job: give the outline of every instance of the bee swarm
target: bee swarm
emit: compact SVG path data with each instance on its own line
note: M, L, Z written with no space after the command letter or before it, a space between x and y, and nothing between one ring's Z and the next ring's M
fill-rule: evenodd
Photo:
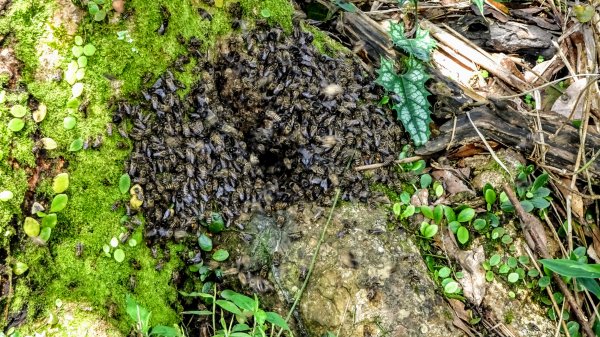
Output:
M387 183L390 172L380 168L369 180L354 170L354 166L392 160L399 151L403 134L390 111L379 107L377 103L382 93L357 60L332 58L318 53L311 44L312 35L296 29L290 37L274 27L266 32L254 31L222 43L215 62L205 62L194 39L187 43L192 55L182 58L196 57L198 82L183 99L176 90L183 87L169 71L143 93L144 100L139 105L120 102L113 120L122 136L132 138L134 149L125 166L134 183L143 186L143 208L148 222L146 237L170 239L176 231L194 232L199 220L208 219L210 212L221 212L228 223L235 222L239 215L259 211L270 213L301 201L319 201L326 205L332 202L333 189L342 188L342 201L366 201L370 196L369 186L376 182ZM133 127L127 132L127 119Z

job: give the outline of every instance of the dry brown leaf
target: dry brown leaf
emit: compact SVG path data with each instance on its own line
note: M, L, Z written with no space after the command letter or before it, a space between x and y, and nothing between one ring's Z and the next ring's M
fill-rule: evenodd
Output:
M459 262L463 268L464 277L458 281L463 289L463 293L468 300L477 306L481 304L485 296L486 290L485 270L481 267L485 259L485 254L482 246L478 246L474 250L461 252L462 258L459 259Z
M469 192L475 195L475 192L470 189L459 177L449 170L442 169L440 170L436 170L431 173L432 177L437 180L442 182L444 184L445 190L448 194L452 195L463 192Z

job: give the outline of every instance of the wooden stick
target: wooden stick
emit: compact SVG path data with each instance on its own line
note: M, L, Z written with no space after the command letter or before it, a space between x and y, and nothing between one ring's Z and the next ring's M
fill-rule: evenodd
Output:
M375 169L383 167L388 165L392 163L399 164L414 162L423 159L423 157L419 156L412 156L414 157L410 157L393 161L391 161L366 165L359 166L354 168L356 172L357 171L362 171Z
M521 221L522 228L526 235L529 235L534 243L534 247L531 247L538 255L545 259L552 259L552 257L547 250L546 245L532 228L537 224L537 225L541 226L541 222L534 216L524 211L516 195L511 187L507 184L504 184L503 189L515 209L517 215ZM588 337L596 337L590 326L588 320L575 299L568 287L557 273L552 273L553 279L569 304L583 330Z

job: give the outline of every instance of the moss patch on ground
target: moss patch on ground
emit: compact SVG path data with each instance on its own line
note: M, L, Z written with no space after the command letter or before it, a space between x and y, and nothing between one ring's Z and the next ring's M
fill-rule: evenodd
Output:
M312 34L313 35L313 39L312 43L319 52L334 58L339 53L347 55L351 53L350 50L345 47L340 43L332 38L326 33L315 27L309 24L305 23L301 25L302 29Z
M141 236L142 228L138 228L135 235L140 243L136 246L119 245L125 252L125 261L121 263L103 254L103 246L125 230L120 223L124 210L112 211L111 207L116 201L126 199L118 190L118 180L124 169L124 161L130 153L130 144L116 133L111 138L105 134L106 125L112 120L111 101L130 97L170 67L179 56L188 53L187 46L180 41L194 37L202 42L202 52L214 46L218 38L230 33L235 14L231 3L222 9L208 8L191 0L127 1L127 17L109 18L110 23L95 23L87 15L76 33L96 47L96 53L89 58L85 76L82 80L84 91L80 103L86 102L87 109L68 109L67 104L71 96L71 86L63 80L40 79L40 41L48 37L47 23L60 7L58 1L43 2L24 0L13 0L8 13L0 19L0 34L9 33L9 39L22 66L19 87L27 89L21 92L13 88L9 93L10 99L0 105L0 190L11 190L16 196L11 200L0 204L0 226L3 248L12 239L13 259L29 264L29 272L15 279L11 313L27 307L30 322L23 332L33 331L33 321L47 316L58 299L90 304L99 315L106 317L112 314L112 323L127 334L132 325L124 312L126 294L132 293L138 303L152 312L152 324L172 324L179 323L177 293L171 283L172 273L183 266L176 253L181 247L169 246L171 259L159 270ZM31 150L40 137L50 137L58 143L58 149L44 152L43 157L49 169L41 174L34 198L48 207L53 196L51 181L54 175L62 171L70 174L69 201L66 208L58 214L58 222L47 245L37 245L23 233L22 224L26 212L21 212L28 180L37 163ZM287 0L241 0L242 12L252 20L259 18L264 8L270 11L267 21L291 31L293 8ZM26 127L16 134L6 130L10 106L17 103L27 104L32 110L40 102L47 106L48 114L43 122L36 125L29 114L25 117ZM75 35L67 35L65 27L51 27L54 39L45 43L59 56L56 72L61 74L74 57L71 52ZM103 135L103 145L97 150L67 151L74 139L91 140ZM174 75L189 88L196 80L192 63ZM77 126L71 130L63 128L63 121L69 114L77 119ZM164 19L164 9L171 13L164 36L156 33ZM197 10L201 6L212 14L212 20L202 19ZM75 254L78 243L84 247L80 258ZM131 276L137 281L132 289Z

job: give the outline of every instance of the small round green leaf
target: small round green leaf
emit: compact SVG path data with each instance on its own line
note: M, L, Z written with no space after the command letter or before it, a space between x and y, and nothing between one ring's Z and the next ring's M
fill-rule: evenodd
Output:
M469 239L469 232L466 227L462 226L460 226L457 231L457 238L460 243L463 244L467 243Z
M498 265L500 263L502 258L501 257L499 254L496 254L492 256L489 261L490 266L493 266L491 267Z
M271 11L267 8L263 8L260 12L261 16L264 18L269 18L271 15Z
M219 213L212 213L211 216L211 221L208 227L209 231L213 233L217 234L224 230L225 226L224 221L222 217Z
M57 148L58 146L57 142L51 138L45 137L47 138L42 138L41 141L44 149L48 150L52 150Z
M200 245L201 250L206 251L211 251L213 247L212 241L209 237L204 234L201 234L198 239L199 247Z
M95 54L96 50L95 46L91 44L87 44L83 47L83 51L84 55L89 56L91 56Z
M100 10L95 13L94 18L95 21L102 21L104 20L106 16L106 12L104 10Z
M485 219L477 218L479 219L474 220L473 225L474 229L478 231L482 231L486 228L487 224L487 223Z
M402 204L398 202L393 205L392 210L395 216L400 216L402 211L401 209L402 205Z
M75 83L72 87L72 97L76 98L81 96L81 95L83 92L84 87L83 83L79 82L77 83Z
M123 250L121 249L116 249L113 254L113 256L116 261L120 263L124 261L125 257L125 254Z
M420 182L421 188L427 188L431 185L432 181L432 179L431 175L427 174L423 174L420 178Z
M521 255L523 256L519 256L518 260L521 264L525 265L529 264L530 260L528 256L526 255Z
M7 201L11 200L14 196L13 192L12 192L8 190L3 190L5 191L0 192L0 201L6 202Z
M439 224L441 223L444 213L444 206L440 204L436 205L433 211L433 217L434 223Z
M456 234L459 228L460 227L461 227L460 223L457 221L451 221L448 225L449 229L454 233Z
M513 239L507 234L505 234L502 238L502 243L507 244L507 245L513 242Z
M103 246L103 251L107 257L110 257L110 249L111 249L109 245L105 244Z
M509 283L516 283L519 279L519 274L514 272L512 273L510 273L507 278Z
M64 129L69 130L73 129L75 127L77 122L75 117L71 116L66 116L63 121L63 125Z
M459 213L457 217L457 221L462 223L470 221L475 215L475 210L471 208L465 208Z
M56 176L55 177L53 181L53 189L54 193L61 193L65 191L69 186L69 177L68 173L61 173Z
M420 209L421 215L422 213L424 217L431 219L433 219L433 211L431 207L427 206L421 206Z
M80 36L75 36L74 41L77 46L81 46L83 43L83 38Z
M8 124L8 129L13 132L17 132L23 129L23 128L25 124L23 120L19 118L14 118L10 120Z
M84 54L77 59L78 66L81 68L85 68L87 65L88 61L86 56Z
M229 256L229 255L228 251L223 249L219 249L212 255L212 259L219 262L225 261Z
M510 267L506 264L504 264L499 267L498 273L503 274L505 274L509 272L510 271Z
M70 152L76 152L82 149L83 147L83 140L79 138L80 139L76 139L70 144L69 149Z
M444 292L448 294L452 294L457 293L459 289L459 285L457 282L453 281L451 281L444 286Z
M129 246L131 247L135 247L137 244L137 240L133 238L131 238L128 242Z
M119 189L121 193L122 194L126 194L130 189L131 184L131 180L130 176L126 173L122 175L121 174L119 181Z
M56 226L57 222L57 215L53 213L51 214L49 214L42 218L42 224L41 222L42 227L54 228Z
M21 105L18 105L18 104L11 107L10 112L14 117L16 117L20 118L26 115L27 111L26 107Z
M29 217L26 217L24 221L24 230L26 234L30 237L35 237L39 235L40 231L40 225L38 221L33 218Z
M51 204L50 211L52 213L58 212L62 210L66 207L68 200L68 196L65 194L57 194L53 199Z
M40 232L39 237L43 242L47 242L50 238L52 229L49 227L43 227Z
M79 81L83 80L85 76L85 68L79 68L75 73L75 80L74 82L73 80L73 85L75 81Z
M516 268L518 263L518 260L514 257L511 256L507 261L507 265L511 268Z
M451 269L447 267L442 267L438 272L438 276L442 278L447 278L451 273Z
M111 247L116 248L119 244L119 240L115 237L113 237L110 242L110 246L113 246Z
M80 46L73 46L72 48L72 52L73 56L77 58L81 56L83 53L83 48Z
M15 266L13 268L13 273L18 276L24 274L28 269L28 265L24 263L20 262L16 262Z
M494 273L491 271L487 271L485 275L486 281L491 282L494 280Z

